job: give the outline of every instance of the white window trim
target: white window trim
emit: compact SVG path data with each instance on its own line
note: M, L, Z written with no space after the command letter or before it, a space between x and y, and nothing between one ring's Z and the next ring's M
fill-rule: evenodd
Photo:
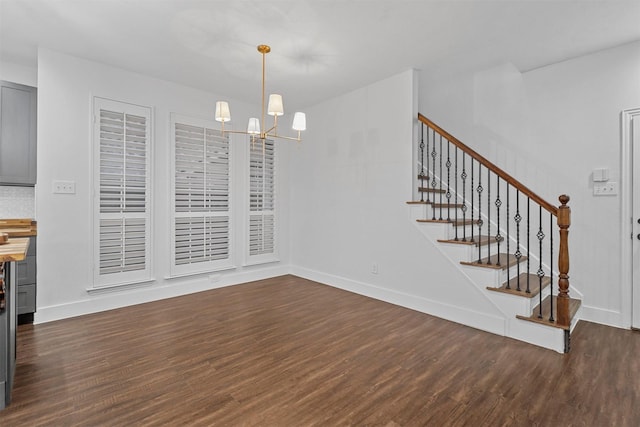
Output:
M209 216L224 216L228 215L229 220L228 231L228 257L224 259L191 264L180 265L176 265L175 261L176 255L176 244L175 240L176 230L175 190L176 180L176 157L175 152L176 148L175 141L176 123L200 127L207 129L217 129L217 123L211 120L183 115L175 113L170 113L170 170L171 174L170 185L170 204L169 208L170 216L170 263L170 273L168 278L175 278L233 269L237 267L233 264L234 244L234 218L232 182L232 151L230 145L229 154L229 209L225 215L218 212L211 212ZM198 217L200 213L193 213L192 216Z
M87 291L94 291L104 289L127 286L139 283L146 283L154 281L152 276L153 268L153 217L152 212L153 202L152 198L153 190L153 144L154 140L153 125L153 107L145 106L93 96L92 117L93 122L91 139L93 191L92 198L92 232L93 240L92 244L93 280L92 287ZM121 111L127 114L132 114L146 117L146 132L147 140L145 157L146 177L145 205L146 209L145 236L145 269L141 270L100 275L100 223L102 216L100 209L100 109L115 111ZM126 217L130 215L123 213L121 217Z
M266 213L272 213L274 216L274 224L273 228L274 238L274 250L272 253L253 255L250 252L251 224L250 225L252 212L250 203L251 191L251 146L252 142L248 138L247 145L247 172L245 200L246 200L246 223L245 250L245 258L243 265L248 266L279 262L280 261L278 249L278 194L277 190L278 174L278 144L274 140L274 155L273 178L274 182L273 193L273 197L274 203L273 210L263 211ZM254 141L257 146L263 143L259 140Z

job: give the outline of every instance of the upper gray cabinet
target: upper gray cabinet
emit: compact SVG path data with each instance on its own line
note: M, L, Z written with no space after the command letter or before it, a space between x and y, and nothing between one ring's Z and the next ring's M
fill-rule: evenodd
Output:
M0 185L27 185L31 186L36 184L36 121L37 109L36 105L37 99L36 88L3 81L0 81Z

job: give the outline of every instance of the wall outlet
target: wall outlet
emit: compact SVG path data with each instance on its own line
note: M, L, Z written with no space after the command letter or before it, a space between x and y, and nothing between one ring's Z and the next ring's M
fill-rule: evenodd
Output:
M55 194L76 194L75 185L75 181L63 181L57 180L53 182L53 187L52 192Z
M372 274L378 274L379 272L378 268L378 264L377 263L373 263L372 266L372 271L371 269Z
M593 189L593 196L613 196L618 194L618 189L617 182L595 182Z

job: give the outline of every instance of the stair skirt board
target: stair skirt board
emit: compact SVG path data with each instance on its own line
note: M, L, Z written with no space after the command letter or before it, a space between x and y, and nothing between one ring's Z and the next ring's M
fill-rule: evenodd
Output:
M530 294L526 295L526 270L521 272L521 292L515 291L518 260L512 255L500 254L500 266L496 265L497 261L497 243L487 236L478 237L476 228L475 242L461 242L463 224L458 224L458 241L455 240L455 227L452 220L428 220L432 214L430 203L419 203L408 203L409 211L409 218L416 228L451 262L466 276L476 289L482 289L485 295L504 316L505 327L504 332L493 332L562 353L565 353L565 329L556 325L530 318L540 301L539 290L539 278L534 274L529 275ZM580 319L581 308L578 300L571 300L571 308L572 320L569 329L572 330ZM543 300L549 296L551 279L546 275L542 281L542 296ZM491 246L491 264L487 264L487 245ZM470 239L473 230L467 224L465 238ZM500 248L501 253L506 250L506 244L502 242ZM478 243L480 247L480 255L482 263L478 263ZM512 289L505 289L508 280ZM522 256L519 263L526 261L526 257ZM460 323L465 323L455 319L447 319ZM558 279L554 274L554 282Z

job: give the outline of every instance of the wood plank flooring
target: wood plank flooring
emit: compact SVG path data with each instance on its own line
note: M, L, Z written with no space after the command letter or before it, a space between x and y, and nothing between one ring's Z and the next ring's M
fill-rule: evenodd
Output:
M24 325L19 328L19 357L12 405L0 413L0 426L388 426L640 426L640 334L581 321L572 336L572 353L564 355L292 276L285 276L41 325Z

